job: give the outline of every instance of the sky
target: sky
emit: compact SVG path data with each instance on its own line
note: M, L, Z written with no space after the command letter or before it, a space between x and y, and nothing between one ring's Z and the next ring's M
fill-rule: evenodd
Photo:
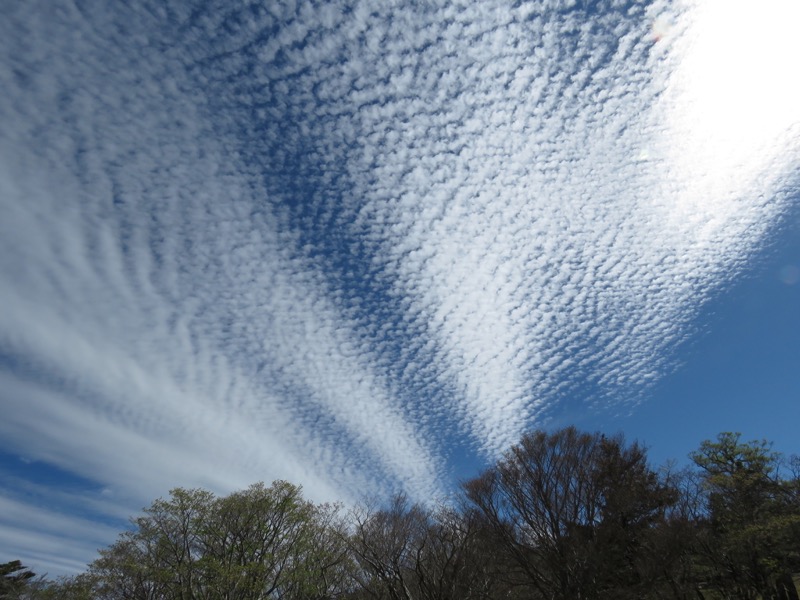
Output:
M800 83L795 75L800 4L791 0L571 1L209 1L109 3L92 0L30 0L0 6L0 562L18 558L38 572L58 575L80 571L140 509L175 487L203 487L221 495L259 481L290 480L312 500L350 502L403 490L421 503L445 497L496 460L527 430L570 425L624 435L648 445L653 464L678 459L721 431L741 431L746 440L766 438L785 454L800 453L796 432L800 411Z

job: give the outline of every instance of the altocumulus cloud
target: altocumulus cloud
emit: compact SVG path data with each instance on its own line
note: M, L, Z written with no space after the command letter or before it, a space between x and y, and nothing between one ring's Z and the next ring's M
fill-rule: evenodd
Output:
M0 428L5 449L98 483L93 514L119 518L175 485L202 485L221 491L276 477L297 481L313 499L348 499L402 488L419 500L448 492L454 455L466 449L491 459L533 423L544 423L570 395L598 410L627 410L673 365L672 349L689 335L698 307L736 274L788 208L790 186L799 155L800 95L789 65L798 50L790 26L800 16L790 2L766 2L755 16L733 2L563 2L347 2L185 3L167 8L160 3L18 3L1 9L0 177L0 372L4 416ZM46 548L71 543L88 560L91 519L73 511L91 492L62 494L5 480L2 503L21 515L25 496L45 499L26 510L42 519L23 547L25 559L68 571ZM22 540L18 517L0 517L3 539Z

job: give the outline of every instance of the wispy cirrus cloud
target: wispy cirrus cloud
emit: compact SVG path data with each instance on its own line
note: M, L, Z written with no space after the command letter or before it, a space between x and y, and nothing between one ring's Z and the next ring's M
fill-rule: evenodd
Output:
M740 23L740 8L711 3L552 3L383 5L361 2L251 4L240 7L211 3L166 8L156 3L124 8L62 6L55 11L33 4L3 10L0 114L8 125L0 135L0 304L0 375L10 418L0 423L5 448L92 479L133 510L174 485L203 485L219 491L279 477L296 481L318 500L403 488L421 500L447 491L457 446L494 458L527 427L550 419L570 393L598 409L628 410L673 365L675 345L690 335L697 308L738 270L789 206L785 192L798 157L798 91L785 69L792 36L763 37L772 21ZM718 88L737 101L729 117L720 117ZM764 13L789 24L788 8L777 2ZM768 41L745 46L730 31Z

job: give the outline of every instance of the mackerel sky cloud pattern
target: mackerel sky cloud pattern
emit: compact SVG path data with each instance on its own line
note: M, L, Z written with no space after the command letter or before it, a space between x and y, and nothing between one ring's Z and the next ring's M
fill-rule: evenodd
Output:
M793 72L799 11L791 2L767 1L756 16L738 2L559 2L262 2L134 3L129 7L93 1L13 3L0 9L0 210L0 391L7 417L0 424L4 450L98 484L97 514L116 519L176 485L202 485L221 491L279 477L295 481L314 499L344 499L401 489L424 501L448 492L459 455L492 460L528 427L545 424L565 409L630 411L675 363L675 346L696 333L692 322L703 303L734 279L788 209L800 151L800 92ZM0 516L0 533L15 535L27 560L44 560L41 548L87 530L87 515L67 516L91 494L85 490L34 506L53 526L45 535L25 537L16 520ZM0 501L21 511L22 483L6 480ZM29 482L30 493L46 499L50 493Z

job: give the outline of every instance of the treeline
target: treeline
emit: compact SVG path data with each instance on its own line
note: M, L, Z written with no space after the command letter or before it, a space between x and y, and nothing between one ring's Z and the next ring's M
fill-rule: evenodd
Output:
M203 490L174 489L168 498L156 500L82 575L53 582L35 578L17 561L0 566L0 598L144 600L236 599L331 600L612 600L675 599L799 600L792 574L800 573L800 459L785 460L766 442L742 442L738 434L723 433L690 455L694 465L680 470L650 467L644 447L621 438L567 428L551 433L538 431L527 434L495 465L462 486L455 502L437 506L417 505L400 495L383 507L366 503L353 509L307 501L298 487L283 481L257 485L221 498Z

